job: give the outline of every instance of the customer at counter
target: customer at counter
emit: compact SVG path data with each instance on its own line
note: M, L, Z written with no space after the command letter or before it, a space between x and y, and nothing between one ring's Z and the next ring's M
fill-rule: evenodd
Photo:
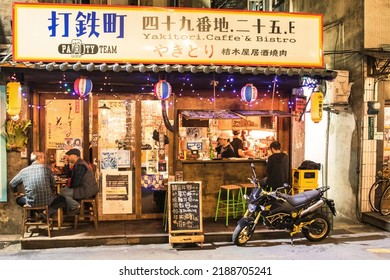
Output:
M268 157L267 164L267 177L260 180L260 184L266 191L275 190L281 186L282 188L285 183L288 183L289 175L289 158L287 154L281 151L281 145L277 140L271 143L269 148L272 154Z
M223 132L219 135L218 139L219 143L219 146L216 147L217 157L221 159L234 157L234 150L230 143L229 142L230 136L227 132Z

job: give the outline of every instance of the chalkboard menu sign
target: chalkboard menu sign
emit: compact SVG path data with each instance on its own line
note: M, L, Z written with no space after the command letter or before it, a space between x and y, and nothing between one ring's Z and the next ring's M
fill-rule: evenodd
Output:
M202 201L201 182L170 182L168 185L168 194L169 216L169 229L170 233L178 233L203 232L202 215Z

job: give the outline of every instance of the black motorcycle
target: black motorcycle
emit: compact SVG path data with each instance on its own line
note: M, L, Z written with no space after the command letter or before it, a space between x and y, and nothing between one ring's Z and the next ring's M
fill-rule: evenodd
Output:
M327 199L323 194L330 188L327 186L318 188L291 196L284 193L283 190L289 186L287 185L274 191L269 192L262 189L256 176L254 164L252 162L251 167L253 175L251 182L255 185L249 196L243 195L247 201L248 208L244 215L238 222L232 237L232 241L239 246L245 245L251 238L259 221L260 221L269 229L286 230L290 232L291 244L293 244L293 236L298 233L302 232L305 237L310 241L317 242L326 238L329 234L331 229L331 225L327 216L317 211L326 204L334 215L336 215L336 209L333 199Z

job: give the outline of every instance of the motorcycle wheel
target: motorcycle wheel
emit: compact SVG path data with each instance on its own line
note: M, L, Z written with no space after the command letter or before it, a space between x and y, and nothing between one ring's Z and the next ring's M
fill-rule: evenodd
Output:
M326 238L329 234L331 229L330 227L330 223L328 218L322 214L315 214L312 218L312 220L314 220L310 225L306 226L302 229L302 232L306 239L313 242L318 242Z
M253 233L250 229L249 225L237 225L233 233L232 238L233 243L238 246L242 246L246 244L250 239L252 237Z

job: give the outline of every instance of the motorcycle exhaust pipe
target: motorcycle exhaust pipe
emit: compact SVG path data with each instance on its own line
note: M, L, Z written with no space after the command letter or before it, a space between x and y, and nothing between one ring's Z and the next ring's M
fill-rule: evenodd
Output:
M321 199L314 204L301 212L300 217L302 217L306 215L314 212L323 206L326 203Z

